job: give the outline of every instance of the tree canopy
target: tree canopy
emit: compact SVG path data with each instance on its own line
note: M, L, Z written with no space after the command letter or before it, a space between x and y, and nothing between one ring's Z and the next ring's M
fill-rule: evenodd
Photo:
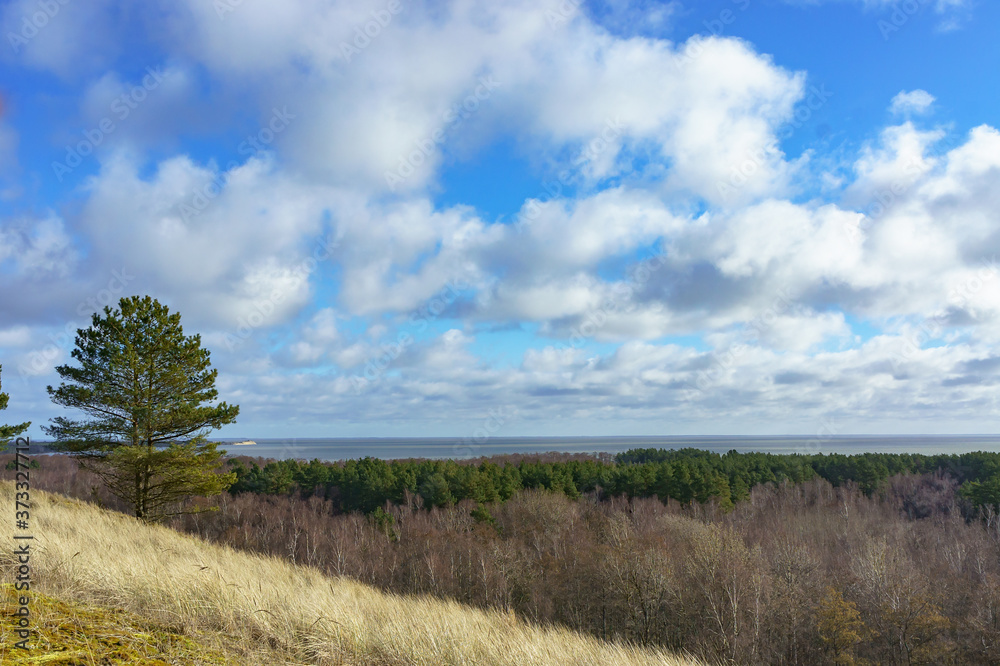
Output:
M234 422L240 408L217 401L216 370L210 368L210 351L201 347L200 335L184 336L179 315L150 297L122 297L117 310L105 306L103 313L94 313L90 328L78 330L72 355L79 366L63 365L55 369L64 382L57 388L47 387L54 403L84 412L85 419L55 418L45 432L57 440L57 447L79 459L82 466L99 474L111 493L132 505L137 517L151 522L183 511L176 505L186 497L216 495L229 486L235 478L232 474L219 474L222 453L204 438L213 429Z
M656 497L685 504L715 502L725 511L748 499L753 488L767 484L798 484L820 477L839 487L852 482L869 497L882 491L891 475L944 473L960 484L959 496L968 500L974 513L987 504L1000 511L1000 453L988 452L931 455L872 453L854 454L778 454L731 451L725 454L688 448L678 450L636 449L618 454L614 460L578 459L559 462L543 461L541 455L515 463L485 460L477 463L452 460L383 460L371 457L337 463L288 459L263 463L237 458L228 461L237 478L229 492L275 495L317 495L332 501L335 511L371 513L386 503L399 504L418 497L423 507L446 506L467 500L483 503L504 502L520 490L541 489L564 494L572 499L597 490L600 497Z

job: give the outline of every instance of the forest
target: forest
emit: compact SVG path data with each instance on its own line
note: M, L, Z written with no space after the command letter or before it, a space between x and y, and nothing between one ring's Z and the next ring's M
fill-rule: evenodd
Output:
M560 454L510 456L474 461L383 461L370 458L336 463L232 459L238 484L211 502L218 510L174 518L173 527L238 549L271 554L401 594L422 594L511 611L541 625L562 625L600 637L686 652L714 664L987 664L1000 662L1000 525L995 504L997 454L813 456L645 450L613 457ZM119 508L70 458L46 456L32 476L37 487Z
M383 460L371 457L334 463L291 460L270 461L262 466L247 457L231 458L229 464L238 477L230 493L249 492L268 495L317 495L332 502L334 511L371 513L389 504L401 504L415 501L426 507L444 507L469 499L481 505L507 501L520 490L535 489L559 492L574 500L589 492L601 497L656 498L685 504L715 502L724 511L749 498L750 490L762 484L802 483L819 477L838 487L853 481L866 496L877 492L890 477L902 474L945 473L959 484L958 495L969 500L966 510L976 512L980 506L1000 502L1000 453L981 452L937 455L866 453L853 455L742 453L732 450L725 454L687 448L678 450L634 449L612 457L608 454L589 455L501 456L475 461L437 460Z

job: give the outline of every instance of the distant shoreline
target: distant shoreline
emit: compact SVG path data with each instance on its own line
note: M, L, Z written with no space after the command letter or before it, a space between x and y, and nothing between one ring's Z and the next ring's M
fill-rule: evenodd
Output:
M543 437L490 435L478 441L473 437L311 438L211 440L226 457L245 456L265 458L337 461L370 457L386 460L414 459L465 460L501 455L536 455L551 452L577 454L618 454L629 450L647 448L673 450L691 448L723 454L730 450L779 454L812 454L909 453L928 455L968 453L975 451L1000 452L1000 435L967 434L963 435L904 435L774 436L663 436ZM31 442L29 455L63 453L50 449L52 442Z
M29 455L38 454L61 454L67 452L55 450L53 447L54 442L48 441L43 442L31 442L29 448ZM215 444L226 447L231 446L256 446L258 442L251 440L246 440L237 442L215 441ZM13 442L5 448L0 448L0 453L13 453Z

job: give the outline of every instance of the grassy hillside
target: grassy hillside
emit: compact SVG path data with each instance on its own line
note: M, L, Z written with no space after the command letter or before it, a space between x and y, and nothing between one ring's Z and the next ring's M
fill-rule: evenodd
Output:
M565 630L536 628L508 614L481 611L430 598L406 598L385 594L352 581L327 577L312 569L209 544L162 527L146 527L132 518L54 495L32 491L31 527L37 543L32 563L35 595L33 623L47 647L25 655L11 650L11 588L4 588L0 663L91 664L137 663L342 664L482 664L679 665L696 663L661 652L609 644ZM0 583L12 583L14 564L10 547L0 552ZM0 482L0 506L7 506L13 523L14 495L12 482Z

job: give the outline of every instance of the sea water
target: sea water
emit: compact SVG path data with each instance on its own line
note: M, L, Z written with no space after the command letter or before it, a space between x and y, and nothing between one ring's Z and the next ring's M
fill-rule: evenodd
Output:
M479 443L462 438L312 438L256 439L256 445L226 446L241 439L219 440L219 448L229 454L280 459L296 459L332 461L370 457L385 459L426 458L439 459L464 459L505 454L543 453L552 451L574 453L618 453L637 448L657 448L670 449L693 448L723 453L733 449L740 452L852 454L868 452L937 454L982 451L1000 452L1000 435L907 435L903 436L846 436L824 437L780 436L645 436L595 437L490 437Z

